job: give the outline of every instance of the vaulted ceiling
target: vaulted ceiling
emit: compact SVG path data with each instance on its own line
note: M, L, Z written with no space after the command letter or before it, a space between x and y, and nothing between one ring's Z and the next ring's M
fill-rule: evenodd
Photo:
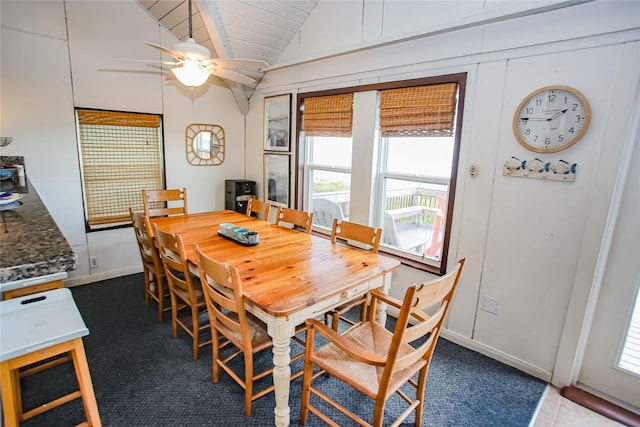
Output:
M270 65L276 64L284 50L295 36L302 24L320 0L192 0L192 36L196 42L208 48L214 58L258 59L266 62ZM188 0L138 0L163 26L169 30L181 41L185 41L189 36L189 7ZM255 88L225 81L232 91L242 112L246 113L248 106L247 100ZM248 76L255 78L257 83L264 73L257 73Z

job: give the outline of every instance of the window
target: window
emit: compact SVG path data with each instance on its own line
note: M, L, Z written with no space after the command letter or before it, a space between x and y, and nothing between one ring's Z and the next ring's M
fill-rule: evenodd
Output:
M143 211L141 189L163 189L163 156L161 115L81 109L76 109L77 128L86 222L88 230L98 230L130 223L129 208L139 211Z
M314 212L314 224L317 231L324 231L332 225L327 219L369 218L368 224L383 228L383 238L380 250L402 258L405 263L441 274L445 272L458 157L462 110L466 73L431 78L347 88L318 94L298 94L298 103L300 107L298 148L299 164L304 165L303 172L297 177L301 191L299 202ZM314 108L309 108L310 100L347 95L354 96L350 133L346 136L319 133L308 126L307 113L316 113ZM368 198L362 199L362 192L367 192ZM371 182L368 189L364 182Z
M314 212L313 224L324 229L331 229L334 217L340 221L349 217L351 184L352 122L353 94L315 97L306 100L303 125L308 146L307 171L309 186L309 202L310 210Z

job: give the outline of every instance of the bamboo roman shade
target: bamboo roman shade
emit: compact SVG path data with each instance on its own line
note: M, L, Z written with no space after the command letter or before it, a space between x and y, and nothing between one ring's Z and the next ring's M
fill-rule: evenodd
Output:
M304 100L303 127L306 136L328 136L351 137L352 133L353 103L353 93L339 95L316 97L309 97Z
M380 100L380 129L382 137L405 136L429 137L453 135L456 107L457 83L442 84L385 90L381 91Z
M163 171L161 131L161 119L160 115L95 110L77 109L78 132L87 224L91 227L130 222L129 206L138 212L143 210L141 189L163 189Z

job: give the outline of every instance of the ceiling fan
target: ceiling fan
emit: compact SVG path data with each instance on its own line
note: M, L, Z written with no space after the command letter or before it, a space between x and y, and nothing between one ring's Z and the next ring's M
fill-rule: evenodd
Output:
M154 43L144 42L148 45L175 59L175 61L161 61L165 64L177 66L171 70L181 83L192 88L200 86L212 75L246 85L256 84L254 79L245 75L239 71L252 72L259 72L268 66L267 62L260 60L225 58L211 58L209 49L196 43L192 35L192 9L191 0L188 0L189 12L189 36L187 40L176 44L170 49Z

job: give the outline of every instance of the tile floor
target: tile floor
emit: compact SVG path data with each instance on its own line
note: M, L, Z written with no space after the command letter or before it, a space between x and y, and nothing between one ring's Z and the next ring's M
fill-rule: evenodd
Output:
M559 389L552 386L547 386L532 420L529 427L618 427L623 425L588 409L560 395Z

